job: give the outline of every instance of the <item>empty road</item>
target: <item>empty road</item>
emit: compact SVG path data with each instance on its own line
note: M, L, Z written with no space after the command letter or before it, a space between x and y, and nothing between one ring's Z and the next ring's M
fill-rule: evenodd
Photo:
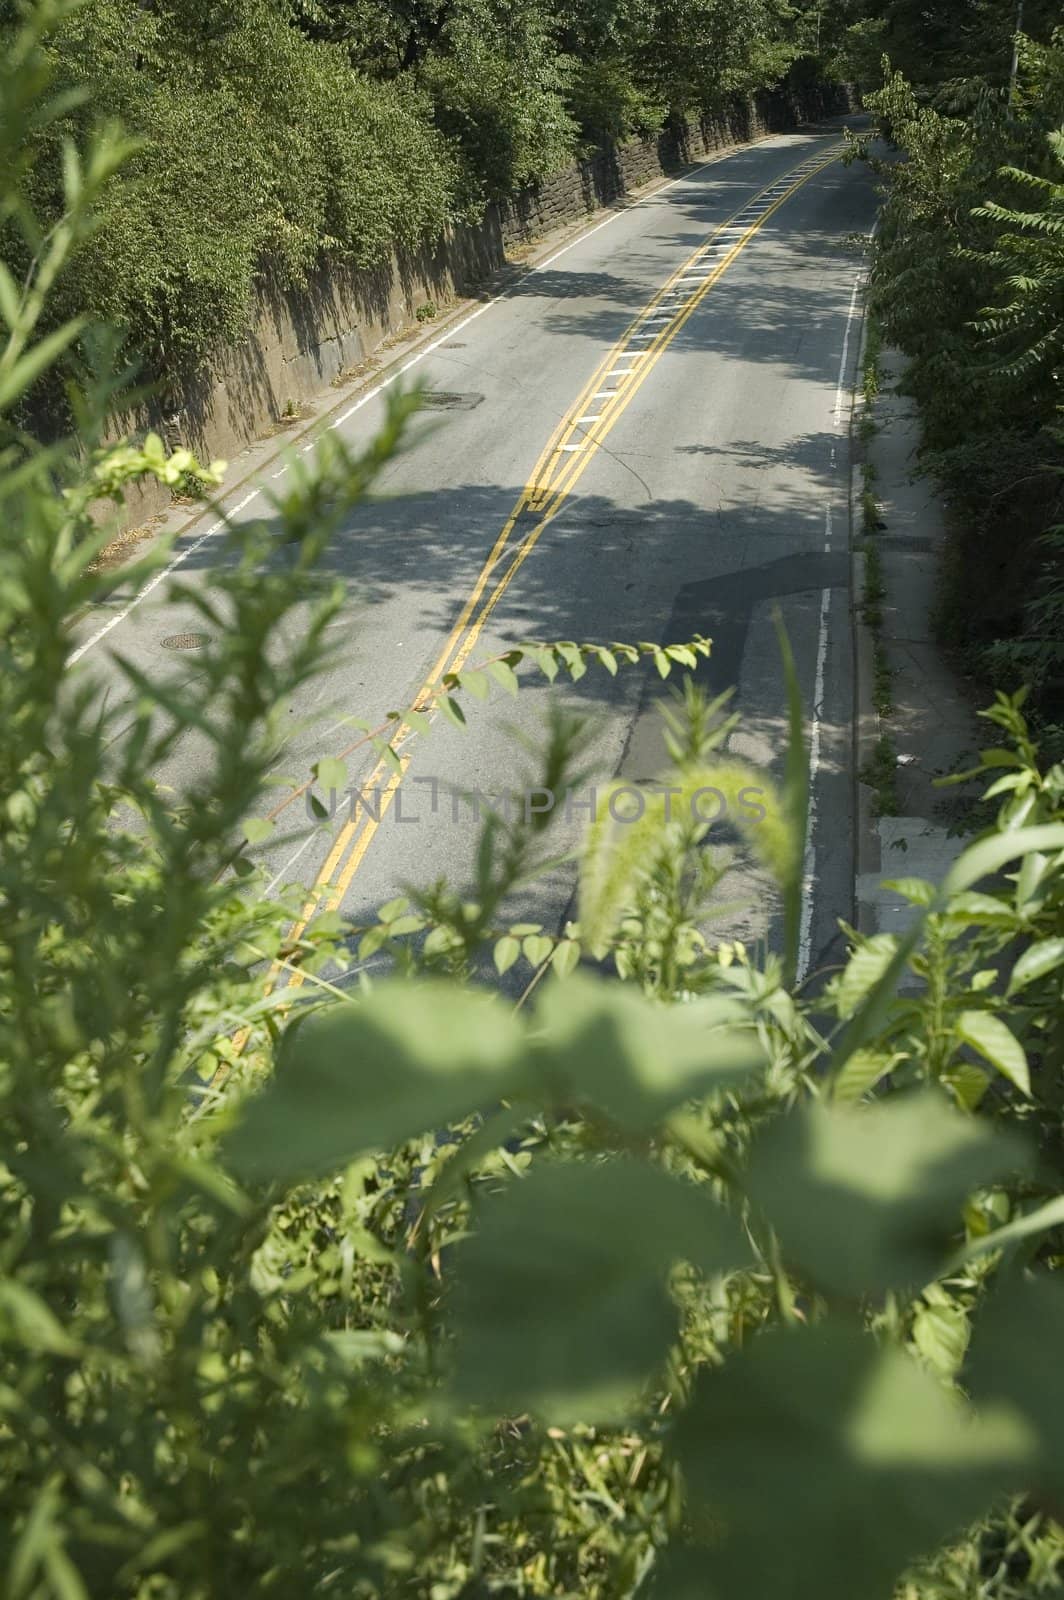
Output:
M712 162L595 224L496 298L445 328L409 373L428 388L431 406L369 505L359 508L329 552L328 565L348 583L338 664L293 710L293 726L315 715L314 732L295 733L280 768L301 779L322 756L341 756L360 734L346 721L412 705L427 683L529 640L681 642L698 633L714 639L712 658L697 673L714 691L734 686L743 722L729 747L758 767L779 774L787 716L772 614L780 609L798 661L815 771L802 962L807 971L823 960L853 902L853 663L849 544L849 414L859 346L861 257L851 239L870 230L877 204L866 168L841 164L841 124L771 138ZM453 789L498 793L522 788L532 767L515 734L541 742L549 690L534 678L515 701L496 691L485 706L465 698L469 728L460 732L441 719L406 742L403 779L365 754L347 761L349 781L381 798L312 829L299 799L260 853L276 883L301 883L315 901L361 919L408 883L466 879L477 834L469 808L451 805ZM653 707L663 688L653 667L596 670L561 690L565 703L590 716L587 757L601 777L653 778L664 760ZM152 675L176 670L160 640L190 624L161 588L134 605L120 593L84 621L82 656L113 682L106 654L114 646ZM721 935L774 938L774 907L755 873L733 874ZM371 388L329 422L354 443L370 438L386 398ZM571 912L572 872L557 871L525 908L554 928ZM181 577L205 571L216 551L192 532ZM196 771L191 745L163 777L180 787ZM581 825L577 810L557 827L562 841L575 844ZM238 518L269 515L262 493L240 508Z

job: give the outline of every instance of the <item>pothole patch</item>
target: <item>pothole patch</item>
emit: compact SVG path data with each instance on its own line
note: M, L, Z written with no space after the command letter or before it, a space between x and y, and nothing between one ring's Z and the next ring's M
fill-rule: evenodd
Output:
M162 647L171 650L196 650L204 648L210 641L210 636L203 633L190 632L170 635L163 638L161 642Z
M482 403L484 396L478 393L461 393L442 391L426 391L422 397L422 404L428 409L451 410L470 410Z

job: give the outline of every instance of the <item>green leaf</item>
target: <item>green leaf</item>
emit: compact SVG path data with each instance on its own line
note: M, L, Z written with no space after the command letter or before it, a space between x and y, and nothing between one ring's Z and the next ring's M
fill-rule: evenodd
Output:
M481 701L486 701L490 694L490 683L486 674L478 670L469 670L460 675L460 686Z
M669 1113L688 1100L740 1084L764 1065L764 1052L740 1002L714 997L667 1008L633 990L588 974L575 974L563 984L549 984L536 1007L536 1044L541 1068L557 1105L591 1104L626 1128L642 1130L660 1123Z
M346 1367L359 1367L370 1361L377 1361L402 1353L405 1343L401 1335L387 1329L338 1329L325 1332L324 1340L329 1351Z
M912 1334L914 1345L931 1369L941 1378L952 1381L963 1363L970 1335L970 1325L966 1311L958 1303L948 1300L941 1304L922 1305L914 1320Z
M64 1549L61 1542L58 1540L45 1551L44 1564L55 1600L90 1600L89 1592L76 1568Z
M982 1101L989 1087L989 1078L983 1070L971 1063L963 1062L942 1074L942 1082L952 1092L960 1106L968 1112L974 1112Z
M824 1290L850 1298L928 1283L937 1275L961 1226L964 1203L972 1191L1021 1170L1029 1159L1025 1145L955 1110L940 1092L927 1090L856 1108L814 1105L776 1120L755 1141L749 1165L749 1192L781 1240L786 1256Z
M252 817L245 819L242 825L242 831L247 842L252 845L261 843L272 836L275 830L275 823L265 818Z
M390 926L382 924L369 928L362 936L359 942L359 957L362 962L367 961L387 943L390 936Z
M532 967L539 967L551 956L554 946L554 942L549 936L532 934L524 938L522 948L525 957Z
M1033 775L1028 769L1020 772L1010 773L996 780L985 792L984 799L988 801L1002 794L1020 791L1025 791L1030 788L1033 781Z
M618 669L618 663L615 654L605 646L596 646L595 651L597 659L604 666L611 676L616 676Z
M661 678L665 679L669 677L671 669L671 664L668 656L662 648L656 646L651 650L654 663Z
M955 1027L960 1038L978 1053L1026 1095L1030 1096L1030 1079L1028 1063L1023 1048L1007 1026L999 1017L984 1011L966 1010L956 1018Z
M62 1356L75 1356L79 1354L79 1347L44 1301L26 1286L12 1279L0 1281L0 1336L13 1337L30 1350Z
M1060 1361L1064 1343L1064 1285L1057 1278L1041 1273L1025 1280L1012 1275L1005 1279L977 1316L964 1381L976 1402L1005 1401L1014 1406L1038 1437L1041 1460L1040 1478L1046 1478L1058 1497L1064 1492L1064 1367Z
M556 650L565 663L570 673L572 681L576 682L586 674L587 668L583 653L578 645L570 642L559 642L556 646Z
M995 875L1008 863L1038 853L1064 850L1064 822L1020 829L1010 833L993 835L966 850L949 871L932 906L916 916L910 929L900 941L892 961L860 1010L851 1020L836 1048L835 1058L838 1066L855 1050L872 1041L880 1032L892 1003L896 987L911 955L921 943L924 921L931 911L944 911L954 897L970 889L982 878Z
M572 940L562 940L555 948L552 958L552 968L559 978L565 978L571 975L580 962L581 948L579 942Z
M851 1104L863 1099L905 1058L902 1054L868 1050L863 1050L854 1053L844 1065L841 1071L831 1084L831 1099L838 1104Z
M1023 766L1023 761L1016 751L1003 748L991 748L980 752L981 768L1012 767L1019 768Z
M1058 1198L1002 1227L969 1242L960 1250L950 1266L950 1270L955 1270L966 1262L982 1255L1006 1249L1035 1234L1064 1226L1064 1196Z
M905 1569L980 1515L1000 1494L1022 1481L1035 1453L1031 1431L1003 1408L977 1417L912 1358L842 1322L807 1329L761 1334L740 1354L698 1378L692 1399L675 1426L675 1447L688 1489L688 1521L715 1530L701 1554L704 1592L721 1596L767 1596L783 1600L890 1600ZM766 1535L766 1507L771 1507L771 1535Z
M441 694L436 702L437 707L448 721L458 728L466 728L466 717L460 705L450 694Z
M1030 946L1020 957L1012 971L1007 993L1011 996L1034 982L1038 981L1064 964L1064 937L1056 937L1040 941Z
M389 740L383 737L371 739L371 745L381 760L395 773L401 776L403 775L403 767L401 759Z
M318 781L327 792L334 791L341 794L348 786L348 776L347 769L343 761L335 758L327 757L316 763L315 772Z
M897 949L897 939L892 934L878 934L861 942L855 949L833 987L833 993L839 1017L843 1019L851 1017L888 968Z
M948 907L949 916L974 925L987 926L1013 923L1017 920L1014 910L1003 900L991 895L975 892L967 892L955 896Z
M295 1179L334 1171L363 1152L390 1149L409 1137L451 1124L518 1092L524 1080L520 1067L522 1032L505 1005L491 996L469 993L442 983L381 983L365 998L319 1011L289 1027L281 1042L275 1073L261 1093L247 1099L223 1147L234 1169L249 1179Z
M536 647L531 652L532 657L549 681L553 682L557 676L559 668L555 653L552 649L544 647Z
M487 670L499 684L512 696L517 696L519 689L519 681L512 667L504 660L497 660L487 663Z
M882 887L904 898L912 904L926 906L931 904L935 895L935 886L929 881L914 877L884 881Z
M9 408L34 382L39 376L57 361L60 356L79 336L84 326L84 318L77 318L46 335L28 349L21 359L5 372L0 372L0 412Z
M667 1291L666 1276L674 1261L682 1258L711 1273L747 1264L750 1252L736 1224L713 1202L707 1190L670 1177L656 1167L630 1160L580 1164L544 1161L484 1208L479 1234L455 1249L458 1390L463 1397L494 1409L531 1410L552 1420L596 1421L621 1413L661 1367L678 1334L678 1315Z
M512 936L505 936L496 943L494 950L494 964L501 976L512 967L519 957L521 952L521 942Z
M19 318L21 294L9 269L4 263L0 261L0 317L9 330L13 330Z

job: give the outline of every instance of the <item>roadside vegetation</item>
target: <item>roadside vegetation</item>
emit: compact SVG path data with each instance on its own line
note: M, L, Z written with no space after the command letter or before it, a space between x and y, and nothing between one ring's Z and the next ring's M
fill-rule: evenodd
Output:
M887 193L873 256L871 301L886 337L911 359L904 382L919 403L925 434L924 465L939 480L949 503L950 541L938 613L942 642L961 651L968 670L991 688L1029 687L1029 708L1048 752L1064 755L1064 190L1064 34L1056 7L1028 6L1021 12L1026 33L1014 35L1017 18L1009 6L936 7L933 21L900 4L865 22L862 38L869 53L868 83L883 83L865 102L893 147L877 166ZM871 54L884 51L877 75L871 75Z
M89 512L138 476L215 486L225 469L160 444L102 445L119 390L113 329L59 312L137 154L114 132L60 142L75 113L38 8L0 59L0 212L33 264L0 271L0 1332L0 1581L9 1600L486 1599L490 1596L668 1600L1028 1600L1064 1586L1064 1147L1064 768L1045 763L1018 694L996 697L981 767L997 814L941 885L905 879L912 932L852 942L843 967L797 984L808 794L800 699L792 683L786 773L742 843L776 879L786 915L783 949L769 956L705 937L707 904L728 864L689 804L654 807L624 828L601 806L581 852L579 915L560 940L507 923L506 896L554 863L551 814L486 818L473 888L438 884L388 906L357 936L331 913L292 935L300 903L268 898L249 842L293 694L327 664L340 593L316 569L333 530L401 445L416 395L393 399L383 433L357 456L332 432L291 473L264 526L230 526L214 586L184 592L210 631L195 672L162 682L125 663L133 704L116 708L72 655L76 620L119 581L95 562L110 533ZM545 643L439 684L442 738L536 674L655 669L665 684L707 647ZM707 785L730 795L752 775L722 750L730 722L687 682L671 709L668 780L683 802ZM64 385L77 435L41 441L18 409L42 375ZM539 752L543 787L577 786L581 728L558 712ZM151 775L190 730L211 754L193 791L162 790ZM521 960L537 985L516 1007L483 980ZM63 216L38 209L52 141L62 153ZM166 556L156 548L120 582L147 583Z
M301 285L325 256L333 263L373 269L395 250L433 242L448 222L479 219L487 204L559 169L587 146L723 110L757 89L815 78L824 70L832 37L812 0L793 6L770 0L578 0L560 8L534 0L168 0L140 5L131 0L47 1L53 21L45 47L55 89L70 97L52 123L26 129L26 181L43 224L54 222L64 211L62 144L116 118L136 144L101 204L92 234L79 242L77 269L55 288L48 310L54 320L83 313L121 328L155 377L201 362L220 341L238 340L248 325L254 285ZM0 250L20 280L34 255L18 228L7 226L0 235ZM21 0L0 0L0 51L14 47Z

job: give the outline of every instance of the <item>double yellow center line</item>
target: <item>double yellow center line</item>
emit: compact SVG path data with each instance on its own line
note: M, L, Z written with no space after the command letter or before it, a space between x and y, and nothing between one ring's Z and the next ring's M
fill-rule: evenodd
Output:
M457 619L412 705L415 711L430 710L444 674L461 671L498 602L552 520L659 361L710 291L768 220L798 189L836 161L845 147L837 143L807 159L760 192L710 234L646 304L606 356L551 436L494 544ZM381 760L360 791L376 792L380 803L343 823L314 881L291 938L298 939L319 909L338 910L410 764L412 727L401 722L391 742L400 766ZM291 975L289 987L300 985L302 974ZM356 747L352 746L337 758L343 761Z

